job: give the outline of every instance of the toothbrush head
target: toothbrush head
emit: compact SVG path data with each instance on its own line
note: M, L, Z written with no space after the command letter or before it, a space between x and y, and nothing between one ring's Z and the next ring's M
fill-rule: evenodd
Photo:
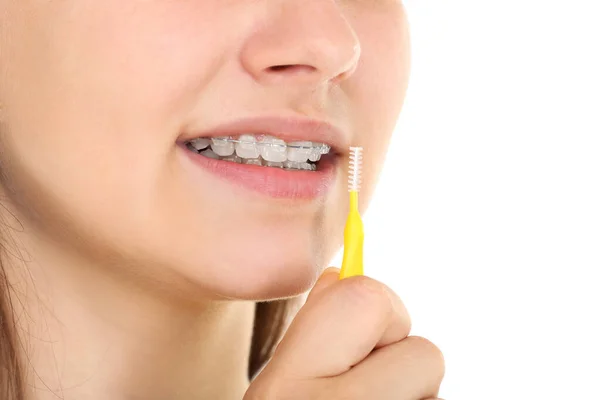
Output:
M349 167L348 186L349 192L357 192L360 190L361 180L362 167L363 147L350 147L350 156Z

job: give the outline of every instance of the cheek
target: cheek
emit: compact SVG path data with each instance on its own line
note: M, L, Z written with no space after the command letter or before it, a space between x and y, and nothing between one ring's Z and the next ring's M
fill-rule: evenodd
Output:
M3 115L4 125L2 143L4 154L12 155L10 160L2 160L4 170L9 171L13 186L29 187L32 200L49 197L64 203L72 213L83 213L103 219L105 212L144 210L148 204L143 203L160 182L168 181L168 150L172 149L182 118L197 92L188 86L190 82L198 83L217 66L206 60L216 60L214 39L199 33L208 26L198 21L198 15L214 15L214 10L198 10L197 2L146 2L142 8L136 1L109 0L101 1L80 0L43 3L24 1L23 7L9 7L7 14L12 23L3 25L1 38L14 38L0 44L9 61L2 62L3 75L11 80L0 85L0 100L10 105ZM205 2L205 7L215 6L216 2ZM36 208L48 209L47 203Z
M364 156L363 183L360 197L367 203L371 196L378 177L385 160L390 140L395 128L404 100L408 82L410 58L408 27L404 11L399 5L394 5L395 12L368 15L369 19L362 19L356 22L357 31L361 41L361 61L354 77L348 81L348 92L353 101L353 113L356 117L353 125L356 129L355 137L359 138L357 145L364 147Z
M187 114L203 84L219 68L221 45L229 39L218 33L226 29L206 22L227 20L215 15L217 2L176 2L148 1L141 5L136 1L106 0L101 2L86 0L38 3L25 0L24 10L10 9L8 16L13 22L1 36L15 39L0 45L9 59L1 65L5 76L9 76L14 93L5 94L13 110L12 119L28 128L19 131L22 140L37 143L45 149L60 149L60 140L89 146L108 147L118 139L121 147L161 146L174 138L183 115ZM203 14L216 17L198 20ZM213 38L205 32L214 32Z

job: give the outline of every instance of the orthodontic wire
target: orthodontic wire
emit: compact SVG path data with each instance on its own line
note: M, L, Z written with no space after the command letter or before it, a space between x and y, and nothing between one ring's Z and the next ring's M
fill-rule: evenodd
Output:
M322 154L327 154L331 149L330 145L323 144L315 146L310 146L289 144L271 143L259 141L249 141L237 139L229 138L201 138L203 139L207 139L214 143L213 140L220 142L224 142L240 144L257 145L273 147L288 148L297 149L314 150L318 150Z

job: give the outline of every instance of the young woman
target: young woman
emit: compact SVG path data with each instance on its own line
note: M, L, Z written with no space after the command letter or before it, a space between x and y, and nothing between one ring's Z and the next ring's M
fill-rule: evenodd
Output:
M337 280L337 270L322 271L340 246L347 207L346 170L349 145L365 147L363 206L371 196L406 91L409 56L407 22L399 0L0 0L0 124L1 256L0 399L38 400L325 399L413 400L435 398L444 372L441 353L428 340L409 336L410 320L399 298L383 285L365 277ZM307 301L285 331L300 295L312 289Z

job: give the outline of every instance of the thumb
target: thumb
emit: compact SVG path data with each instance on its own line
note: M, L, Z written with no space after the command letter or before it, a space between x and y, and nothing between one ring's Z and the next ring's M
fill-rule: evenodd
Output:
M410 319L402 303L389 288L367 277L356 277L340 280L335 272L330 271L322 276L303 308L298 313L278 347L271 361L264 371L281 376L291 376L304 379L335 376L345 372L363 360L372 350L405 339L410 329Z
M313 288L310 292L307 298L307 303L314 300L321 293L326 289L339 280L340 268L330 267L323 272L315 284Z

